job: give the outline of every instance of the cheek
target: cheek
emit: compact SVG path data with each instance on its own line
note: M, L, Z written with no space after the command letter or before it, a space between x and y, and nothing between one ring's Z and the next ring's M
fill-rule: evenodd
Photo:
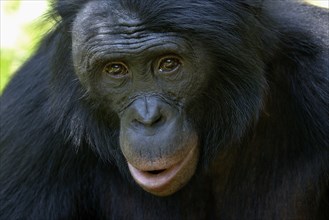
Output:
M204 77L204 74L201 74L195 70L190 69L192 70L185 70L179 74L182 75L181 79L173 81L167 80L159 80L158 84L162 91L170 97L175 97L177 101L178 100L182 100L184 103L184 100L191 98L196 94L205 83Z

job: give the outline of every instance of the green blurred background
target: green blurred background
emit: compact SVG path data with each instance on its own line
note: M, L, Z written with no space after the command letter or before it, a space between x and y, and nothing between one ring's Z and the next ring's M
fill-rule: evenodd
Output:
M31 54L35 50L35 46L46 32L50 29L52 25L49 20L46 20L46 13L50 5L48 0L0 0L0 6L1 10L0 17L0 38L1 42L0 47L0 94L3 89L12 75L19 67ZM308 1L323 7L329 7L329 0L310 0Z
M49 8L49 1L45 0L0 0L0 43L0 94L7 83L11 76L30 55L35 49L35 47L44 34L51 28L51 24L49 20L47 22L45 14Z

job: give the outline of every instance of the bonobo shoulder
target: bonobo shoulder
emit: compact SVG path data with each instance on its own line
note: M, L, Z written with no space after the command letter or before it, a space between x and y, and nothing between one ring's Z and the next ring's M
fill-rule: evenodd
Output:
M316 39L318 44L322 44L324 46L329 47L329 37L328 33L329 25L328 18L329 20L329 10L325 8L314 6L301 1L295 1L297 0L289 1L291 0L277 1L267 0L265 5L268 14L272 16L282 27L286 29L290 29L293 31L304 31L310 34Z

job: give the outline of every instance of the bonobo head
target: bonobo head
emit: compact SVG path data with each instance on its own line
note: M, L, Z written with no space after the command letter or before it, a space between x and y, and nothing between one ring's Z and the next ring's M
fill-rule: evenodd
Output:
M97 1L88 3L77 16L73 24L73 59L76 72L81 82L94 99L102 102L104 107L116 113L120 119L120 147L133 178L143 189L155 195L164 196L173 194L188 182L194 173L199 160L199 140L198 135L190 120L188 113L190 98L203 86L205 72L209 68L201 47L195 42L182 34L170 31L166 32L155 31L147 27L137 15L121 6L111 3Z
M165 1L147 0L100 0L87 2L73 19L72 32L72 48L75 71L88 96L93 103L92 107L102 113L95 114L98 120L110 128L120 129L120 155L116 154L118 150L110 144L115 153L111 151L120 168L124 159L131 175L142 188L151 193L160 196L166 196L174 193L191 179L199 163L204 167L209 166L220 150L228 146L237 146L257 118L262 107L264 93L267 84L264 75L265 60L262 55L267 53L262 41L263 32L267 36L272 36L261 28L251 6L244 1L198 1L188 0L184 1L170 0ZM246 11L236 11L240 7L246 7ZM63 24L71 24L67 17Z

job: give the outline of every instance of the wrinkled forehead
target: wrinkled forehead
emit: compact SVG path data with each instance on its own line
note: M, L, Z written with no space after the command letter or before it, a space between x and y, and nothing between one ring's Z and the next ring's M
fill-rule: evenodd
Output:
M116 33L124 32L128 34L131 32L135 32L141 26L141 22L136 13L130 12L124 9L118 3L114 2L97 1L93 1L86 4L82 10L78 13L75 20L73 24L73 32L77 32L80 35L87 36L93 33L97 30L98 33L108 33L109 29Z

